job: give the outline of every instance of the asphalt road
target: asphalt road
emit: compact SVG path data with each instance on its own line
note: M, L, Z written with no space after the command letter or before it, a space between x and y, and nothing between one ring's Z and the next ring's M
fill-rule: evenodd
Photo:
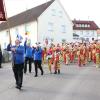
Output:
M32 72L30 75L27 71L27 74L24 74L24 78L22 90L20 92L19 90L15 88L15 81L13 75L13 74L10 63L3 64L3 68L1 69L0 70L0 100L100 100L100 69L96 69L93 63L80 68L75 64L73 64L68 66L64 65L61 65L61 73L60 75L50 74L46 65L44 67L44 72L45 72L43 76L40 75L40 71L39 70L39 75L38 77L34 77L34 65L33 68Z

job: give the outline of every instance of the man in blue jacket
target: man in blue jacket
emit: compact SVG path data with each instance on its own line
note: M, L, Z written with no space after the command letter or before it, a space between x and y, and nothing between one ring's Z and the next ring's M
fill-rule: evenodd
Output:
M41 75L43 75L43 70L41 65L42 63L42 51L41 47L37 45L35 49L34 50L34 59L35 71L35 77L39 76L38 75L38 67L41 71Z
M32 69L32 65L33 53L33 48L31 47L30 40L27 40L26 44L24 44L26 50L25 51L25 62L24 73L28 72L27 71L27 61L29 64L29 72L30 74Z
M13 70L16 82L16 88L21 89L23 80L23 75L24 61L24 54L25 50L24 52L24 46L22 46L20 45L20 41L21 40L17 39L16 38L15 45L11 47L12 54L12 58Z

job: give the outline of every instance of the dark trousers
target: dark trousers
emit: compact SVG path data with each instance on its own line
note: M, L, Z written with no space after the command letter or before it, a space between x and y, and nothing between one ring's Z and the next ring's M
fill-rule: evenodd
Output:
M2 58L0 58L0 67L1 69L2 59Z
M1 60L0 62L0 69L1 67Z
M35 70L35 74L37 77L38 73L38 67L40 69L41 73L41 75L43 75L43 71L42 66L41 67L42 61L40 60L34 60Z
M25 56L25 60L24 73L28 72L27 71L27 61L29 64L29 71L31 74L32 66L32 58L26 57Z
M21 87L22 86L23 78L23 73L24 63L22 64L14 64L13 68L14 76L16 81L16 85Z

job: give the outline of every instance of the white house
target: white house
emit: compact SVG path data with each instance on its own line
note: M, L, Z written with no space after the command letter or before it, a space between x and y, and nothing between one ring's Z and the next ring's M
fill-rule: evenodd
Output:
M61 42L65 40L66 41L73 41L73 24L68 15L61 4L59 0L52 0L43 4L28 10L12 17L8 19L8 22L4 22L0 24L0 41L2 45L3 48L5 48L9 42L9 38L8 25L10 29L11 40L12 38L12 42L13 44L16 38L17 34L21 34L23 37L24 39L27 35L31 40L32 45L36 43L38 41L42 43L47 39L49 40L47 41L53 41L54 43ZM28 35L24 34L27 33Z
M88 21L78 20L74 20L72 21L74 25L73 28L73 32L74 30L73 36L74 40L78 40L81 39L79 40L91 41L94 37L94 39L98 39L97 33L97 29L99 29L99 28L94 21Z
M100 42L100 27L97 31L97 37Z

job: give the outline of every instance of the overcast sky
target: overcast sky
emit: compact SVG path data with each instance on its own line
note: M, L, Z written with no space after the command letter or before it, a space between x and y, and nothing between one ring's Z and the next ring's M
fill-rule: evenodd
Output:
M64 7L66 11L70 17L71 19L75 19L74 18L78 20L92 20L96 22L99 26L100 28L100 11L99 13L100 0L60 0L61 3ZM5 3L7 12L7 16L9 17L17 14L18 13L22 12L23 11L27 9L25 8L29 9L33 7L43 3L47 1L50 1L48 0L5 0Z

